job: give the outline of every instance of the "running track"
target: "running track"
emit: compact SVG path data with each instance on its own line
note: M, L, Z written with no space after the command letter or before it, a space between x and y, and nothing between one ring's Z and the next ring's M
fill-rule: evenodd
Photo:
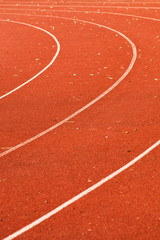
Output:
M67 2L37 1L33 2L25 1L6 1L0 0L1 45L0 120L0 159L1 171L0 175L1 193L0 228L1 239L86 239L103 240L160 239L160 212L159 208L160 194L159 186L160 180L159 174L160 110L159 84L160 80L159 60L160 50L160 1L147 1L142 3L134 1L101 2L87 1Z

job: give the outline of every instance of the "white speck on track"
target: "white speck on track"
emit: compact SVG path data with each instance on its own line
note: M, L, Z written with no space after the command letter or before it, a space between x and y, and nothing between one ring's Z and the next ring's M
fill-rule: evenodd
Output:
M55 36L46 30L36 26L29 24L21 22L9 20L6 20L0 19L1 22L8 22L12 23L19 24L34 28L35 29L37 29L46 33L54 39L57 45L57 50L54 56L47 66L44 67L41 71L25 82L12 90L5 94L1 96L0 95L0 100L4 98L18 90L27 84L32 81L39 76L45 71L53 64L57 57L60 51L60 46L59 42Z

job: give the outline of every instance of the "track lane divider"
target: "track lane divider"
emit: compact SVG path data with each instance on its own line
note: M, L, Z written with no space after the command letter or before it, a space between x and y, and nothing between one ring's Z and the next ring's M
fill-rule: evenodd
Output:
M57 45L57 50L54 56L51 61L50 61L48 65L47 65L39 72L31 78L22 84L5 94L0 96L0 100L6 97L14 92L18 90L27 84L32 81L39 76L51 66L54 62L59 54L60 50L60 44L56 37L51 33L46 30L36 26L26 23L10 20L6 20L0 19L1 22L9 22L23 25L31 27L37 29L46 33L54 39Z

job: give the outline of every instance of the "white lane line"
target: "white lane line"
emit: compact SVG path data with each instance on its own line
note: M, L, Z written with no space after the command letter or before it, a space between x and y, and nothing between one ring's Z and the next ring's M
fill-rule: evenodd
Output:
M97 26L111 31L116 33L126 40L127 41L128 41L132 48L133 55L130 63L127 69L119 79L110 87L100 95L86 105L75 112L58 123L54 125L35 136L13 147L8 150L1 153L0 154L0 158L22 147L29 143L30 143L46 134L50 132L56 128L60 126L66 122L79 114L94 104L101 99L116 87L121 83L123 79L127 76L133 67L134 64L136 60L137 54L136 46L134 44L130 39L120 32L107 26L103 25L88 21L70 18L62 17L52 16L52 18L62 19L74 21L81 22ZM25 15L24 13L23 16Z
M71 5L37 5L39 6L35 5L1 5L0 3L0 7L2 6L6 6L23 7L34 7L38 8L42 7L46 9L47 8L82 8L86 7L91 8L109 8L126 9L160 9L160 7L156 7L142 6L95 6L91 5L89 6L83 5L85 6ZM6 8L1 8L2 10ZM17 10L21 10L19 9L17 8ZM32 9L34 8L30 9L30 10L34 10ZM10 8L13 10L15 9ZM10 9L8 8L7 8L5 9Z
M84 11L80 10L47 10L49 11L57 13L61 12L72 13L83 13L87 14L91 13L102 14L114 15L118 16L116 15L127 17L125 16L136 18L150 20L160 22L160 19L148 17L136 15L123 13L112 12L104 11L106 12L102 11L97 11L99 12L95 11L85 10ZM42 17L42 18L44 17L55 18L55 16L47 14L48 15L42 15L32 14L32 16L38 17ZM30 16L30 15L28 12L27 14L25 13L21 14L23 13L16 13L17 16ZM13 16L15 16L15 13L0 13L2 15L8 15L6 14ZM37 10L32 10L35 11Z
M22 2L17 2L17 3L13 1L8 2L10 1L8 1L6 4L5 2L1 0L0 3L1 4L6 5L10 4L19 5L23 4L22 5L27 3L33 5L38 5L36 6L43 4L52 4L53 6L53 3L54 2L48 1L40 1L42 2L37 1L31 2L33 1L24 1L21 3ZM84 2L80 1L82 2L78 1L79 2L74 1L75 4L82 3L95 3L99 4L100 3L105 4L109 4L114 3L112 4L119 3L130 3L135 4L135 2L114 2L98 1L99 2L93 1L90 2L86 1ZM73 1L65 1L65 4L71 4L69 3L73 4ZM57 5L62 3L63 5L63 2L55 2L54 4L56 4ZM138 3L142 4L142 2L136 2L137 5L137 3L140 4ZM146 1L145 3L147 3ZM149 1L148 3L150 3ZM155 1L154 3L156 3ZM143 3L144 5L144 2Z
M89 6L79 6L79 8L81 8L85 9L85 8L87 9L83 11L79 10L76 10L77 7L74 8L74 10L70 9L69 10L70 6L68 9L62 10L46 9L35 9L31 8L33 9L21 8L22 9L16 8L1 8L0 10L7 10L5 11L9 10L10 12L10 10L15 11L31 11L31 13L34 12L63 12L68 13L72 12L77 13L75 12L80 13L100 13L98 14L103 13L101 14L105 13L109 13L107 12L103 12L98 9L100 7L92 6L92 8L97 8L97 11L88 10ZM141 7L145 10L150 10L152 9L156 10L160 10L160 7L149 8L147 7ZM126 9L129 7L121 7L119 8L124 8ZM118 8L118 7L108 7L111 8ZM2 14L4 13L0 13L1 14Z
M35 29L37 29L46 33L54 39L57 45L57 49L55 54L51 61L50 60L49 64L44 67L41 71L25 82L12 90L5 94L1 96L0 95L0 100L16 91L21 88L27 84L32 81L39 76L45 71L53 64L57 57L60 51L60 45L56 37L52 34L46 30L36 26L29 24L21 22L9 20L6 20L0 19L1 22L9 22L23 25L34 28Z
M136 1L128 2L104 2L100 1L96 2L95 1L93 2L74 2L74 4L134 4L132 5L139 4L143 4L141 5L150 4L160 4L160 2L134 2ZM27 6L37 6L37 7L41 6L45 4L49 5L53 5L53 2L46 2L48 1L40 2L36 2L34 1L33 5L32 2L24 1L22 2L24 3L18 2L20 3L11 2L7 2L6 4L2 2L0 2L0 7L1 5L8 6L6 5L10 6L8 5L17 6L17 5L20 6L24 5ZM65 4L73 4L73 2L65 2ZM57 5L61 5L61 3L57 3L59 2L55 3L54 5L59 6ZM25 3L30 3L28 4Z
M72 198L46 214L19 230L5 238L2 240L11 240L24 233L51 217L57 213L61 211L65 208L77 201L83 197L90 193L104 184L121 173L126 170L130 167L136 163L149 153L158 146L160 145L160 140L158 140L155 144L150 147L145 151L135 158L125 165L106 177L95 184Z
M72 13L70 12L77 13L75 12L80 13L84 13L88 14L90 13L103 14L114 15L118 16L116 15L127 17L125 16L136 18L142 19L155 21L160 22L160 19L148 17L142 16L131 14L122 13L110 12L104 11L106 12L99 11L101 12L93 11L88 11L84 10L86 11L78 10L51 10L54 12L63 12ZM51 18L54 16L50 15L38 15L32 14L32 16L43 17L47 16L47 17ZM13 13L0 13L0 14L4 15L3 14L5 15L7 14L12 15L16 15ZM30 14L21 14L23 13L17 14L17 13L15 14L21 16L23 15L30 16Z

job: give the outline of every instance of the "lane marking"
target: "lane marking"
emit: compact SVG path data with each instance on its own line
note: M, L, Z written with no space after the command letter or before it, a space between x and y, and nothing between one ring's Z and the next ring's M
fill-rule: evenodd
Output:
M84 13L88 14L91 13L102 14L117 15L127 17L125 16L136 18L150 20L160 22L160 19L148 17L136 15L123 13L109 12L105 11L105 12L90 11L84 10L86 11L78 10L47 10L50 11L55 12L59 12L76 13ZM20 13L16 13L17 14L13 13L0 13L1 15L5 15L9 14L8 15L19 16L30 16L30 14L28 13L26 14L25 12L24 14ZM44 15L32 14L33 17L42 17L55 18L55 16L47 14L48 15ZM38 10L32 10L35 11L40 11ZM84 22L86 22L85 20Z
M136 60L137 54L136 46L134 44L130 39L120 32L107 26L103 25L88 21L70 18L62 17L52 16L52 18L62 19L80 22L86 23L100 27L101 27L116 33L126 40L131 46L133 54L131 61L128 67L121 77L110 87L105 91L93 100L75 112L58 123L45 130L33 137L17 145L12 148L1 153L0 154L0 158L30 143L34 141L58 127L65 123L69 120L76 116L94 104L101 99L110 92L121 83L123 79L127 76L133 67L134 64Z
M44 1L42 2L35 2L35 0L33 5L32 3L34 2L30 2L28 3L30 4L25 4L29 2L28 1L23 1L23 3L7 2L6 4L2 2L1 1L0 6L18 6L16 5L21 6L38 6L36 7L43 6L45 4L47 4L47 6L51 6L49 5L55 6L53 5L57 6L61 4L62 3L53 4L53 2ZM136 1L128 2L106 2L101 1L95 2L96 1L92 2L94 1L90 2L74 2L74 4L133 4L131 5L140 4L144 5L147 4L160 4L160 2L134 2ZM69 1L67 2L64 3L66 4L73 4L73 2Z
M72 13L70 12L75 13L90 13L107 14L113 14L114 16L114 13L112 12L108 12L104 11L106 12L99 11L99 9L96 10L98 11L87 10L87 9L83 11L74 9L75 10L69 9L63 10L45 9L28 9L22 8L24 9L20 8L22 9L14 8L1 8L0 10L6 10L7 12L7 10L11 11L9 10L18 11L31 11L31 13L36 11L37 12L46 12L44 11L51 12L57 12ZM133 16L135 15L126 14L116 13L115 13L116 15ZM89 8L89 6L78 6L81 8ZM154 7L155 10L160 10L160 7ZM143 9L148 10L148 7L144 7ZM97 7L95 6L91 6L95 8ZM138 16L136 17L143 18L139 16ZM6 14L4 13L0 13L1 14ZM40 16L38 15L33 15L36 16ZM7 14L11 14L13 13L9 13ZM127 6L126 8L128 8ZM17 13L16 15L18 15ZM26 15L27 17L27 14Z
M121 173L126 170L130 167L136 163L149 153L155 148L160 145L160 140L158 140L158 141L142 153L138 156L125 165L106 177L95 184L72 198L46 214L29 224L12 234L2 240L11 240L24 233L46 220L70 205L82 198L93 191L101 186L105 183L107 182Z
M86 14L90 13L105 14L114 15L118 16L116 15L127 17L125 16L136 18L142 19L155 21L160 22L160 19L148 17L142 16L132 14L120 13L110 12L104 11L106 12L89 11L73 10L50 10L53 12L63 12L72 13L70 12L77 13L75 12L80 13L86 13ZM54 16L50 15L38 15L32 14L32 16L43 17L47 16L47 17L51 18ZM20 16L24 15L29 16L29 14L16 13L17 16ZM16 15L13 13L0 13L0 14L4 14L5 15L7 14L12 15Z
M128 4L148 4L146 3L153 4L160 4L160 2L134 2L136 1L128 2L118 2L120 1L114 2L109 2L111 1L107 2L106 1L90 2L78 2L74 1L74 3L96 3L109 4L113 3L114 4L121 3L125 4L123 3ZM30 1L23 1L22 6L24 2L25 3L29 3L28 2L33 5L37 4L39 4L36 6L38 6L44 3L52 4L52 2L50 1L44 1L40 2L38 1L34 1L35 4L32 3L34 2ZM11 4L18 5L16 4L21 5L21 2L16 3L12 1L13 2L7 2L6 4L1 1L0 4L3 3L1 4L5 5ZM69 3L73 3L73 1L67 1L64 3L68 4ZM57 4L61 4L60 2L58 3L57 1Z
M39 76L51 66L54 62L59 54L60 50L60 44L56 37L52 34L46 30L36 26L29 24L21 22L9 20L6 20L0 19L1 22L9 22L17 24L19 24L31 27L37 29L46 33L54 39L57 45L57 49L55 54L51 61L50 61L48 65L47 65L39 72L31 78L22 84L12 90L1 96L0 95L0 100L6 97L14 92L18 90L27 84L32 81Z
M72 5L37 5L39 6L35 5L1 5L0 3L0 7L2 6L6 6L23 7L39 7L37 8L41 7L45 7L46 8L44 9L53 7L56 8L82 8L86 7L91 8L111 8L128 9L158 9L156 10L160 9L160 7L156 7L142 6L93 6L89 5L91 6L88 6L84 5L86 6ZM16 10L12 8L10 8L13 10ZM10 10L9 9L9 8L6 8L6 9ZM1 8L1 9L5 9L5 8ZM35 9L31 9L29 10L33 10ZM19 10L21 9L16 9ZM35 10L37 10L36 8Z

